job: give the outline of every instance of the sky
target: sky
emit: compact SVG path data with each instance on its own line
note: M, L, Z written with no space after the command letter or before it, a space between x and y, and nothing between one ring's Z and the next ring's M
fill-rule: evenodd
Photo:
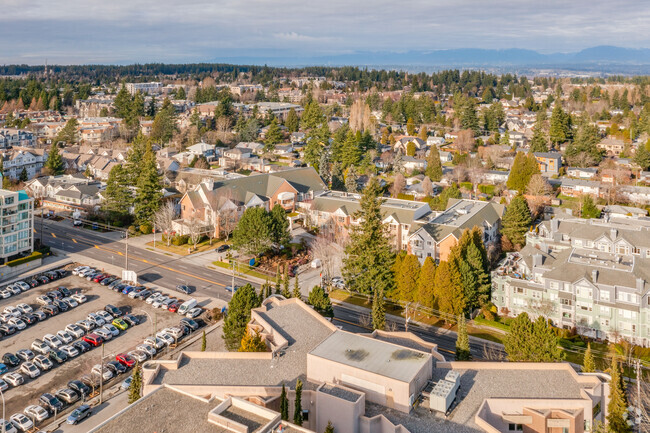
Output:
M611 45L633 48L650 48L650 2L646 0L521 0L517 1L487 0L174 0L0 0L0 63L9 64L55 64L174 62L215 62L234 57L309 57L369 51L395 52L463 48L527 48L544 53L577 51L599 45Z

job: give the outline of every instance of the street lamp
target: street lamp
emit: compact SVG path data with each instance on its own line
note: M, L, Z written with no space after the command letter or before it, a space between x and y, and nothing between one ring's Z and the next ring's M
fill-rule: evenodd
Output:
M6 422L5 407L5 403L4 394L0 388L0 395L2 399L2 433L6 433Z

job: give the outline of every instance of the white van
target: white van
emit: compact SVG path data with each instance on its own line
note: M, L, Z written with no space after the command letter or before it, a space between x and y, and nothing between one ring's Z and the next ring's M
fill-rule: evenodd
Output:
M178 314L183 315L185 315L190 309L194 308L197 304L197 303L196 299L188 299L190 300L184 302L178 309Z

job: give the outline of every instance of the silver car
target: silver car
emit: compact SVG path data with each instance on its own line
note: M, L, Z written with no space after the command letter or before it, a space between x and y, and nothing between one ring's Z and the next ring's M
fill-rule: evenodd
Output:
M49 413L42 406L38 405L31 405L25 408L24 413L26 415L30 418L36 420L37 422L41 422L49 417Z

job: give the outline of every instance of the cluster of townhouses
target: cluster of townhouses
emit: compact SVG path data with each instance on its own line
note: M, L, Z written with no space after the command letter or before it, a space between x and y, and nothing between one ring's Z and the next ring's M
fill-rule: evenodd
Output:
M297 298L288 299L275 295L266 299L260 307L252 310L247 332L259 332L269 351L260 353L183 351L176 359L148 361L143 366L143 397L90 431L94 433L119 433L137 425L141 431L163 431L172 426L177 429L209 433L249 432L264 433L323 433L330 422L336 432L365 433L411 433L422 432L489 433L523 431L533 433L564 432L581 433L589 431L607 415L609 377L603 373L579 374L567 363L448 362L435 346L408 332L375 331L368 334L356 334L341 330ZM294 420L297 381L302 381L300 425L281 419L281 396L285 385L289 420Z
M646 347L650 341L650 220L626 215L613 217L607 212L605 219L579 219L561 214L550 220L541 223L527 235L527 246L518 252L509 254L492 274L493 287L492 300L501 311L514 315L525 312L534 317L540 315L550 318L556 326L576 329L579 334L593 338L614 341L623 338Z

